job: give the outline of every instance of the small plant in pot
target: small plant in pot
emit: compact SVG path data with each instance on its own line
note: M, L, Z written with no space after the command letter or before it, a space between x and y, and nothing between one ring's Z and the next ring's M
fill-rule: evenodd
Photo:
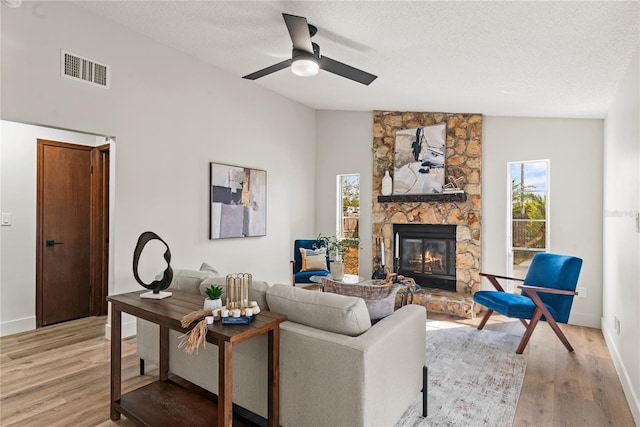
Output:
M320 233L317 238L320 247L326 248L331 261L330 266L331 277L335 280L343 280L345 273L345 266L343 262L343 256L347 248L351 247L358 248L359 246L359 238L345 238L341 239L336 236L324 236Z
M222 301L220 297L222 292L222 287L220 286L212 285L204 290L208 297L204 302L204 310L211 310L218 309L222 307Z

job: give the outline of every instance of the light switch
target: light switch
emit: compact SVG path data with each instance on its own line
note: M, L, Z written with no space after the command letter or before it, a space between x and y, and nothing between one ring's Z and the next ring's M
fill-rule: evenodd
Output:
M1 225L4 226L11 226L11 213L2 213L1 216Z

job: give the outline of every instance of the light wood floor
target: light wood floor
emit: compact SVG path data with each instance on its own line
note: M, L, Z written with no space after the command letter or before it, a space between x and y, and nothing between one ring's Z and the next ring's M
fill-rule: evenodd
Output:
M0 425L4 427L15 426L127 426L134 425L124 418L116 423L109 420L109 354L110 342L104 338L105 317L93 317L0 338ZM568 353L546 324L539 324L529 344L528 363L522 391L517 408L514 426L618 426L631 427L635 425L600 330L567 325L561 326L575 348L575 353ZM123 340L123 392L136 388L152 380L158 369L149 366L148 375L140 378L134 340ZM520 322L495 315L486 328L517 334L524 332ZM477 326L478 319L468 320L430 313L429 318Z

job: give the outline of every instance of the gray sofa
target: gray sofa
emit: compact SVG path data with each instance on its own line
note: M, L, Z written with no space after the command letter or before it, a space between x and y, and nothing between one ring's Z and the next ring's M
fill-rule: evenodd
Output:
M417 305L408 305L372 325L364 301L360 298L306 290L288 285L270 285L254 279L250 298L257 301L261 308L287 315L289 320L281 324L280 355L280 424L285 427L393 426L419 395L423 384L423 368L425 364L425 308ZM233 403L266 418L267 414L267 336L260 336L234 346L233 363ZM170 372L217 394L217 347L209 343L196 354L190 355L178 348L180 332L170 331ZM138 318L137 325L138 357L154 364L158 363L158 327ZM205 273L188 270L176 270L171 287L204 294L202 290L211 284L224 284L224 277L210 277Z

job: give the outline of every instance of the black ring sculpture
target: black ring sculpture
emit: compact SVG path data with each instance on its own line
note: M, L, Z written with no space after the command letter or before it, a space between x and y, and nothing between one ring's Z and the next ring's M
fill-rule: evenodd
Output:
M173 276L173 271L170 265L171 253L167 243L155 233L148 231L141 234L139 238L134 252L133 263L133 271L136 281L145 288L152 290L154 294L159 294L160 291L168 288L171 283ZM138 272L138 265L140 256L146 244L152 240L159 240L165 245L166 249L163 256L167 263L167 268L163 271L163 276L161 280L155 280L149 284L145 284L140 278Z

